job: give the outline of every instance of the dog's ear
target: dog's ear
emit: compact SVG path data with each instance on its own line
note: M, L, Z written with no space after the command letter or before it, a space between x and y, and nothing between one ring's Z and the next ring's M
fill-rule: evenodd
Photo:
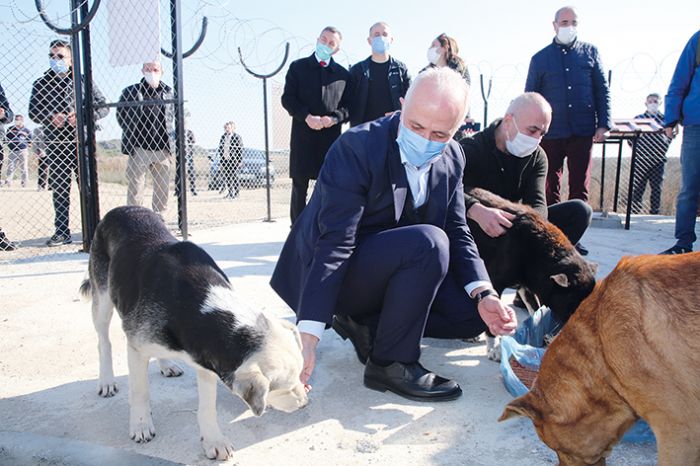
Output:
M587 261L587 262L592 273L594 275L597 273L598 269L598 263L594 262Z
M558 273L560 274L551 275L550 278L558 285L564 288L568 288L569 286L569 280L566 274L564 273Z
M523 416L528 417L533 420L538 420L541 416L540 410L537 407L534 402L534 397L530 391L528 393L510 402L505 408L498 420L500 422L515 416Z
M242 398L256 416L261 416L266 408L269 391L270 382L260 371L254 370L246 373L236 374L236 378L231 387L232 391Z
M283 327L284 327L290 330L294 335L299 349L303 349L303 346L301 341L300 334L296 325L284 319L281 319L280 321Z
M256 320L256 326L257 328L265 333L268 333L270 328L270 322L266 316L262 313L259 313Z

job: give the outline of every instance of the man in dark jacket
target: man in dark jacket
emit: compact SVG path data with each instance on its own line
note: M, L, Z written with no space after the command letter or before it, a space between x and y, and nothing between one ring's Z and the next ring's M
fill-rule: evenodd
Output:
M138 106L119 107L117 111L117 121L122 130L122 152L129 155L126 172L128 182L127 205L143 205L146 170L150 171L153 179L152 210L162 216L167 209L168 199L168 188L171 165L171 134L173 134L174 111L172 103L163 103L162 100L173 100L172 89L162 81L162 65L158 62L143 63L143 77L140 82L123 89L119 102L141 102Z
M547 172L547 156L539 144L550 125L552 117L552 109L546 100L538 93L525 93L512 101L503 119L497 120L483 131L461 141L467 162L464 177L464 188L482 188L511 201L526 204L538 211L542 216L561 229L574 245L578 242L590 224L592 211L589 205L580 200L571 200L547 206L545 198L545 180ZM512 215L499 209L484 206L475 198L467 195L465 205L468 218L476 222L486 234L492 237L501 236L511 225Z
M4 90L0 83L0 130L2 130L4 124L10 123L13 119L13 113L11 109ZM3 162L4 158L4 152L2 144L2 139L0 136L0 173L2 173Z
M657 216L660 210L661 196L667 153L671 140L663 133L653 133L651 134L642 134L639 138L637 144L637 158L632 197L632 213L639 213L643 212L642 205L643 198L647 183L650 187L650 213ZM655 92L647 96L645 101L646 111L642 114L635 116L635 119L654 119L659 125L664 126L664 114L659 111L660 95ZM632 146L632 141L627 142Z
M370 57L350 67L352 97L350 108L350 125L354 126L384 116L389 113L401 109L400 99L404 97L410 85L410 77L405 64L389 55L389 51L394 39L389 26L383 22L378 22L371 27L367 41L371 47L372 53Z
M336 28L330 26L323 29L317 41L315 53L306 58L299 59L291 63L286 76L284 90L281 100L283 106L293 118L291 133L290 162L290 176L293 182L290 207L290 216L293 223L304 208L310 179L316 179L329 147L341 133L341 125L348 117L349 93L349 72L333 60L332 55L338 52L343 37Z
M0 129L2 129L2 125L10 122L13 118L13 113L11 109L4 90L0 83ZM11 251L15 250L17 246L5 236L5 234L0 226L0 251ZM2 144L2 138L0 138L0 174L2 171L2 164L4 157L4 152Z
M525 92L537 92L546 98L553 108L553 117L550 129L542 141L542 147L546 152L549 163L547 178L547 205L561 201L560 190L564 159L566 159L569 172L569 198L587 201L589 192L592 143L604 141L611 126L609 89L598 51L595 46L578 40L576 30L578 22L575 10L569 6L557 11L553 24L556 35L551 44L534 55L531 60L525 87Z
M446 67L421 73L407 94L402 112L349 129L332 145L307 208L292 226L271 280L272 287L296 313L305 357L301 380L306 384L315 366L315 349L324 329L331 325L344 338L350 338L360 361L365 365L364 382L367 387L381 391L388 390L417 401L451 400L461 395L460 385L428 371L419 362L421 336L441 338L472 338L488 328L497 335L511 333L517 324L515 314L496 297L466 223L462 182L464 158L458 143L451 139L466 114L469 90L460 76Z
M46 145L46 152L49 164L49 185L52 189L53 205L55 213L55 234L46 242L49 247L63 244L70 244L72 240L69 224L70 191L73 171L78 181L78 155L74 90L72 68L72 53L70 44L62 40L54 40L50 45L49 61L50 69L34 82L29 104L29 117L35 122L44 126ZM94 84L92 101L96 105L105 103L105 98ZM95 120L103 118L108 114L108 107L96 107L93 116Z

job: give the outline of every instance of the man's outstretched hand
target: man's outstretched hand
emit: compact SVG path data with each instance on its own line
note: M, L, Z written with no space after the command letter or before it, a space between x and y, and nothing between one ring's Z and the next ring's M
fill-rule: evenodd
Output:
M501 300L495 296L487 296L478 303L478 311L482 319L486 324L490 332L494 335L510 335L514 333L517 326L517 318L513 309L508 306L503 304Z

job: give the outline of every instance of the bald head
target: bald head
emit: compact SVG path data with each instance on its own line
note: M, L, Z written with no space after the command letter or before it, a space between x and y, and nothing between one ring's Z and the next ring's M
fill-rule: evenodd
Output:
M565 6L556 11L554 21L554 23L559 23L559 21L563 13L567 16L572 16L577 19L577 15L576 10L573 6Z
M413 80L405 98L402 109L402 118L405 122L407 115L412 117L420 115L425 118L436 118L442 122L441 124L449 128L442 128L452 133L445 139L450 139L464 119L468 109L469 88L463 78L457 73L448 67L429 68L421 73Z
M543 96L535 92L529 92L520 95L511 102L503 119L503 123L498 127L496 136L497 144L502 151L505 146L505 141L514 139L518 132L528 136L540 139L546 134L551 122L552 110L550 105Z
M517 118L525 114L531 114L539 116L551 118L552 109L550 105L542 95L536 92L527 92L515 98L510 104L506 113L514 115Z

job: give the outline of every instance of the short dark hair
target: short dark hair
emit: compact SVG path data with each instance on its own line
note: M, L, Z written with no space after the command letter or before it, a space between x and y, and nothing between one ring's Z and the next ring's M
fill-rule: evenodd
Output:
M21 114L15 114L14 118L16 119L19 118L24 119L24 116Z
M660 100L661 98L661 96L657 93L649 93L651 94L647 95L646 99L648 99L652 97L654 97Z
M341 40L343 39L342 33L336 28L332 26L326 26L321 32L322 35L322 33L327 31L338 35Z
M68 49L72 51L71 47L70 42L63 39L54 39L56 40L52 40L50 44L50 48L63 47Z

